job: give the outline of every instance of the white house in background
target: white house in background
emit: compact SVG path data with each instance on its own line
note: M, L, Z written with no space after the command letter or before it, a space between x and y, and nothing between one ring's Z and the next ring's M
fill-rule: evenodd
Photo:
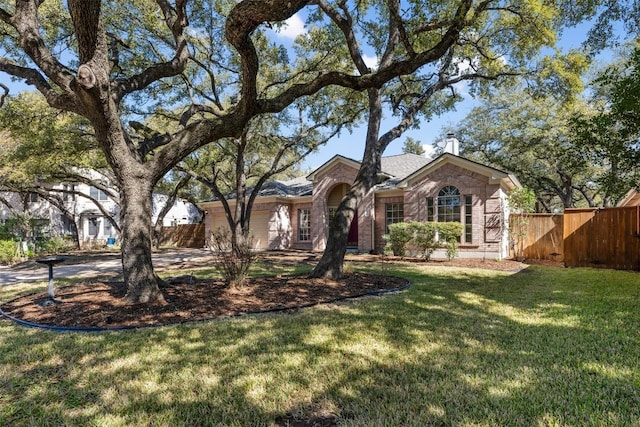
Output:
M50 189L73 191L88 195L97 200L102 207L102 212L91 199L74 194L66 193L62 196L67 209L73 216L73 221L77 225L78 237L81 245L89 242L106 243L109 238L118 238L117 231L106 217L109 216L119 223L119 207L115 200L111 199L104 191L85 183L43 184ZM0 203L0 219L2 223L13 216L13 211L21 212L28 211L36 226L42 232L60 235L73 235L73 229L72 220L63 215L59 209L44 199L35 194L25 196L14 193L3 193L2 197L11 204L11 208ZM200 221L200 212L196 206L186 200L178 199L163 219L163 226L174 226L184 224L196 223ZM166 195L154 193L153 198L153 212L152 223L155 223L162 208L168 199ZM95 171L88 171L87 175L93 180L99 180L117 195L117 190L111 185L107 177Z

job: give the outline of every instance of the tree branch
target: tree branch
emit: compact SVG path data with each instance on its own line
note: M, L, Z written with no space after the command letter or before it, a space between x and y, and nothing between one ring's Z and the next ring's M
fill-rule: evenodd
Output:
M142 89L163 78L176 76L182 73L186 67L190 55L186 39L184 35L184 29L188 26L188 22L186 8L187 0L177 0L175 7L171 6L167 0L155 0L164 15L165 22L172 32L175 44L175 54L171 60L163 63L153 65L146 69L142 72L127 79L115 82L113 89L116 104L126 95L132 92Z
M172 139L168 133L163 134L141 123L134 121L130 121L129 124L132 128L142 135L144 139L137 148L140 158L144 159L150 152L160 147L171 143Z
M439 60L458 40L460 33L466 24L466 14L471 8L472 0L465 0L460 4L448 29L436 45L407 59L392 62L387 66L380 67L376 72L361 76L354 76L339 72L322 72L314 79L306 83L294 85L275 98L259 101L257 112L279 112L298 98L312 94L329 85L334 85L356 90L361 90L380 87L397 76L410 74L426 64Z
M228 16L225 27L225 35L227 39L240 55L242 86L238 108L241 115L247 119L253 115L257 97L257 76L259 63L255 47L250 37L252 32L260 25L265 22L282 21L290 17L304 6L309 3L309 0L291 0L287 2L272 0L244 0L237 4L231 11Z
M15 13L12 20L13 25L19 34L21 46L25 52L44 73L50 79L64 92L68 95L72 95L71 84L75 78L72 72L57 60L46 47L38 28L38 8L42 2L35 0L23 0L25 1L16 2Z
M1 83L0 84L0 88L2 88L4 92L4 94L0 95L0 107L2 107L4 105L5 99L9 94L9 88L5 85Z

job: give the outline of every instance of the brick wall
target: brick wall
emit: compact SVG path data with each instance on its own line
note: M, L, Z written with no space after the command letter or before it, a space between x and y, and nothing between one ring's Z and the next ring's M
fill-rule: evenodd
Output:
M464 196L472 195L472 244L461 243L460 248L461 255L465 250L480 253L491 253L499 251L502 235L501 220L504 195L498 184L492 184L489 177L452 164L445 164L420 180L412 183L406 190L404 196L404 204L405 220L427 221L426 197L433 197L436 202L439 191L446 186L453 186L459 189L462 200L461 214L463 221L465 215Z
M351 185L354 181L357 173L357 169L342 163L336 163L335 165L315 177L313 191L312 216L311 215L312 241L312 249L318 251L324 250L326 243L326 235L328 228L328 215L327 198L332 189L337 185L345 183Z

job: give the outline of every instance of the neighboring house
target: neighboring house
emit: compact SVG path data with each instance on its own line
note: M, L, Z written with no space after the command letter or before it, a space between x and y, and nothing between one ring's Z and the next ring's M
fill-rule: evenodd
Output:
M623 198L623 199L618 202L617 207L634 206L640 206L640 193L639 191L635 189L630 189L626 194Z
M105 243L109 238L118 238L118 233L106 216L96 205L92 200L75 194L65 193L63 197L67 210L73 214L73 221L77 226L79 242L83 244L89 242ZM44 199L35 194L27 195L26 206L22 196L14 193L5 193L4 198L9 201L16 212L28 211L40 231L60 235L73 235L73 227L72 220L64 216L60 210ZM106 213L112 218L119 222L119 205L103 191L93 186L83 183L61 183L59 184L45 184L49 189L73 191L89 195L98 201ZM178 199L164 218L163 226L172 226L183 224L197 223L200 219L200 212L196 206L184 200ZM160 210L169 196L153 193L153 203L154 211L151 223L155 224ZM13 216L8 206L0 205L0 219L2 223ZM108 185L107 178L95 171L88 172L92 179L100 179Z
M522 187L512 174L457 156L457 144L447 152L432 160L415 154L404 154L382 158L382 171L389 179L370 191L364 198L357 210L348 236L348 248L353 251L380 253L384 250L385 242L383 238L389 224L404 221L458 221L464 225L464 231L460 238L459 253L460 257L506 257L508 253L508 214L507 197L513 190ZM274 181L265 186L256 199L251 215L250 230L256 250L299 249L321 251L325 248L329 221L355 178L360 166L360 162L337 155L306 177L284 182ZM205 225L207 235L218 227L228 227L221 202L215 200L199 204L205 213Z

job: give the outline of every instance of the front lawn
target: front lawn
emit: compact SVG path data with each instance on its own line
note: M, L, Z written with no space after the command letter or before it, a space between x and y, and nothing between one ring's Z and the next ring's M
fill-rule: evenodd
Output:
M393 268L391 273L408 277L414 286L403 293L302 310L296 313L251 316L178 326L94 334L58 333L24 328L4 320L0 321L0 425L192 426L199 425L285 425L300 421L353 426L498 425L640 425L640 277L638 273L588 269L560 269L533 265L518 273L415 265ZM15 287L0 287L2 301L15 294ZM371 272L379 272L380 265L370 264Z

